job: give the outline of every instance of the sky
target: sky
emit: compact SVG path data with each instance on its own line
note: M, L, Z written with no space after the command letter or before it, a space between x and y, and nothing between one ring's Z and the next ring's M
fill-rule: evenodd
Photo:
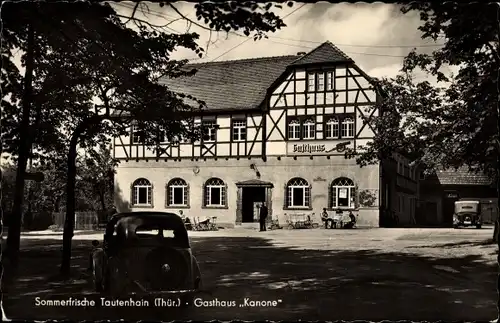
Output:
M372 77L394 77L402 67L403 58L414 48L423 53L429 53L441 47L441 43L421 39L421 34L417 29L420 24L418 12L402 14L398 6L393 4L342 3L336 4L321 2L306 4L297 2L291 7L284 5L282 9L276 9L275 13L284 19L286 26L274 33L268 34L269 38L255 41L244 36L222 33L213 33L211 39L209 31L192 24L189 31L200 34L199 44L204 46L207 50L203 58L199 59L196 54L187 50L176 51L172 57L176 59L192 59L193 63L284 55L294 55L300 52L308 52L328 40L354 60L359 67ZM143 6L136 12L136 17L157 25L169 23L168 32L182 33L188 31L186 22L170 6L160 7L158 3L142 2ZM195 3L183 2L174 2L175 7L184 15L197 22L194 7ZM123 16L130 16L136 2L110 2L116 11ZM415 81L426 80L435 85L437 84L435 78L427 76L424 72L418 71L414 73ZM444 73L456 72L455 68L447 68ZM16 61L20 66L20 56ZM206 26L200 20L200 24Z
M414 48L423 53L429 53L441 47L443 41L436 43L429 40L421 40L421 32L417 29L420 24L418 12L401 13L399 7L393 4L373 3L375 4L359 3L354 4L344 3L335 4L324 2L307 4L296 2L291 8L285 5L275 11L284 21L287 26L276 32L268 34L269 38L255 41L236 35L223 33L213 34L204 59L198 59L195 54L186 50L176 52L173 56L177 58L194 58L193 62L204 62L284 55L293 55L299 52L308 52L327 40L334 44L351 58L371 77L394 77L402 67L403 58ZM171 22L168 27L170 32L182 32L187 30L186 20L173 21L180 17L173 9L167 6L162 8L156 3L146 3L149 9L138 10L135 17L160 25ZM194 3L178 2L173 3L182 14L196 21ZM121 2L111 4L120 14L129 16L134 6L134 2ZM200 44L207 45L210 32L192 24L190 31L200 34ZM427 80L434 84L436 80L428 76L422 70L414 73L416 81ZM442 72L448 73L456 72L456 70L448 68Z

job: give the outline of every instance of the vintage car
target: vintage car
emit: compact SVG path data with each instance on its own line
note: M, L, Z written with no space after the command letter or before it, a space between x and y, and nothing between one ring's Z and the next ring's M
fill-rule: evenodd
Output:
M482 221L480 203L479 201L467 201L461 200L463 201L455 201L455 211L453 217L453 227L457 228L461 226L467 227L468 226L475 226L479 229L482 225Z
M198 263L191 251L190 244L183 220L177 214L161 212L131 212L114 214L111 218L106 228L101 246L97 240L92 241L93 249L90 258L93 281L96 291L120 297L132 294L145 295L166 295L182 300L183 304L190 303L195 295L201 291L201 275Z

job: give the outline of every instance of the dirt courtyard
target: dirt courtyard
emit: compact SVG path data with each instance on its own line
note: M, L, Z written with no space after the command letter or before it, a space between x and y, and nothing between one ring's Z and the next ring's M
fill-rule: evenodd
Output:
M159 308L89 308L36 306L36 299L99 298L93 292L86 270L90 240L102 238L102 233L95 234L77 233L74 238L73 280L61 281L56 277L61 255L61 235L38 232L23 235L20 269L16 281L4 287L3 306L8 318L39 320L53 319L90 320L108 319L185 320L299 320L443 320L447 321L464 320L484 321L496 318L496 245L488 244L493 228L482 229L430 229L282 230L259 232L247 229L231 229L214 232L190 232L193 252L199 261L205 285L210 292L199 296L205 303L180 312ZM208 302L213 300L240 303L253 300L276 300L276 306L255 307L249 306L208 306Z

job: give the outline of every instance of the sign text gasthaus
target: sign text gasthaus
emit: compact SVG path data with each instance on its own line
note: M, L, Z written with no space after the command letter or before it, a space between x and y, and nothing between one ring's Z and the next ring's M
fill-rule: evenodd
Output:
M313 141L308 143L292 142L287 142L287 155L325 155L337 153L343 153L346 149L352 143L349 141L327 141L329 142L321 141Z

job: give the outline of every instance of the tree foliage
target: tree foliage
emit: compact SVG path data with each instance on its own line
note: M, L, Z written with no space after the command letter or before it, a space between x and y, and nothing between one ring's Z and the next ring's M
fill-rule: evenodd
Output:
M495 174L499 148L497 122L498 91L497 86L499 65L498 54L500 49L498 37L498 28L496 12L492 6L484 4L461 4L450 2L416 2L402 6L402 11L406 13L413 10L419 11L422 24L419 28L423 39L444 41L444 46L430 54L419 54L415 49L405 59L401 74L391 79L381 79L376 82L383 98L377 105L384 113L374 121L377 132L374 142L367 146L368 150L357 158L361 164L374 162L379 158L388 156L395 151L405 151L416 161L422 162L432 169L439 168L456 168L467 165L473 170ZM433 86L428 81L416 82L410 77L415 69L421 69L436 77L442 86ZM446 66L455 66L459 68L457 75L446 77Z

